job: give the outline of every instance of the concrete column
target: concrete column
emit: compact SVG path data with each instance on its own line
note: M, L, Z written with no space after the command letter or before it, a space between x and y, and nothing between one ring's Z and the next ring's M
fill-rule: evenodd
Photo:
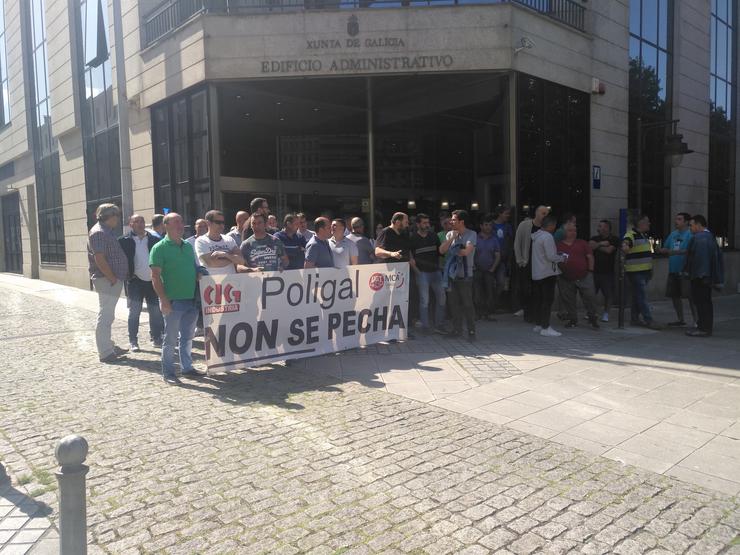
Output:
M683 134L683 139L694 152L684 157L681 165L671 170L671 190L670 213L665 216L670 224L672 214L683 211L706 214L708 203L709 133L710 22L710 0L675 0L674 5L673 36L673 119L679 119L678 133Z
M60 467L55 473L59 487L60 554L61 555L86 555L87 551L86 498L86 477L89 467L83 464L89 451L87 441L82 437L75 434L62 438L58 443L55 450L55 456Z

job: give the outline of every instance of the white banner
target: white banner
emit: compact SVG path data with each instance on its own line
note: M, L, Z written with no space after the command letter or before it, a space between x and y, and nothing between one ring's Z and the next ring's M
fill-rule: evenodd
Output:
M253 366L272 361L307 357L349 349L394 339L406 339L410 280L408 263L357 265L342 269L328 268L240 274L221 276L205 276L200 281L206 360L209 372Z

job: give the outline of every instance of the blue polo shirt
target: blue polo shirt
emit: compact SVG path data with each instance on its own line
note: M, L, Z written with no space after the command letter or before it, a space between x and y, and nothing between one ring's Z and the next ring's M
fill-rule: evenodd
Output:
M289 259L288 270L304 268L305 252L307 243L304 237L295 232L291 238L283 229L274 234L274 237L282 242L286 253Z
M332 252L330 245L327 240L320 240L316 235L307 243L305 254L305 261L313 262L317 268L329 268L334 266Z
M677 250L686 250L691 236L691 231L687 228L685 231L673 230L666 239L663 246L670 251ZM686 259L686 255L679 255L669 254L669 273L680 273L683 271Z

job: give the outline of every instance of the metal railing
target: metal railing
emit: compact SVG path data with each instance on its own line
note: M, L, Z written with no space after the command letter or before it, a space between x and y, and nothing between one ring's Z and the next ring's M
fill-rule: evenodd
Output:
M585 27L585 7L575 0L167 0L143 19L142 26L142 43L145 48L170 33L198 14L207 13L247 15L257 13L285 12L318 9L341 10L363 8L393 8L456 5L496 4L512 2L529 8L579 30L583 31Z

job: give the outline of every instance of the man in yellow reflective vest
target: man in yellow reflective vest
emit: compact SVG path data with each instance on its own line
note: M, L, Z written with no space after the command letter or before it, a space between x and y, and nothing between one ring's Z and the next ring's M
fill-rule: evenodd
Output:
M650 219L645 215L640 215L634 227L624 235L622 249L625 254L625 272L631 288L631 326L644 326L654 329L662 329L659 325L653 321L650 307L647 300L647 286L652 276L653 262L653 250L648 234L650 227Z

